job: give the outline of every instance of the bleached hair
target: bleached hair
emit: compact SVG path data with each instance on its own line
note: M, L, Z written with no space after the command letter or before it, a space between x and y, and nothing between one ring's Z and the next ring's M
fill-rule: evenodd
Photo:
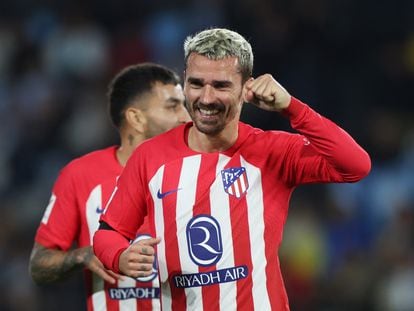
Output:
M204 56L212 60L220 60L229 57L237 57L239 62L239 70L242 76L242 80L245 81L252 75L253 67L253 52L250 43L242 36L237 32L222 28L214 28L210 29L204 30L192 36L192 34L185 39L184 46L185 65L187 66L188 59L191 53L196 53Z

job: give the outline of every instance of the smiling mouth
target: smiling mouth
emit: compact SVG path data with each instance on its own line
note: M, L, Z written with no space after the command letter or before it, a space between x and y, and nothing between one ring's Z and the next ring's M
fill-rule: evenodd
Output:
M223 105L216 103L217 104L212 103L207 105L202 103L196 103L194 106L194 110L199 112L199 115L204 118L212 118L219 115L221 112L225 111L225 107Z
M220 110L218 109L205 109L199 108L198 110L201 114L203 116L208 116L206 117L213 116L219 114Z

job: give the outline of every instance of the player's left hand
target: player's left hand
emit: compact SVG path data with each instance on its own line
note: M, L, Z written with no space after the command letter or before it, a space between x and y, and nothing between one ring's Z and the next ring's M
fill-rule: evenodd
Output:
M253 104L257 106L262 109L270 111L280 111L288 107L290 103L291 99L291 95L274 79L272 75L268 74L264 74L256 78L257 79L252 78L248 80L245 84L245 101Z

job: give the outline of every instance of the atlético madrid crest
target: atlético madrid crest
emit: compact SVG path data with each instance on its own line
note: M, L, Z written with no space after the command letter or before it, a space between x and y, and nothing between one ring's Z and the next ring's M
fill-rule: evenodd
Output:
M222 179L225 192L238 198L239 198L245 194L249 187L246 171L245 167L237 167L235 168L229 168L221 171Z

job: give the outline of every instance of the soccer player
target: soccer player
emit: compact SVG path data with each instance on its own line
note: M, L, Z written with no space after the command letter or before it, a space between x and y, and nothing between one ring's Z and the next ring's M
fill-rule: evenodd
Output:
M226 29L208 29L187 38L184 44L185 58L184 91L187 108L193 121L144 143L133 153L118 182L117 190L101 220L100 228L94 235L94 251L106 267L120 273L134 277L150 275L154 256L158 261L162 310L290 310L279 266L278 252L292 192L300 183L357 182L370 172L370 157L343 129L288 93L269 73L252 78L253 56L251 46L240 34ZM243 102L248 102L271 112L277 112L289 119L292 126L298 133L279 131L262 131L239 121ZM145 215L149 216L153 238L148 240L146 245L128 243L144 220Z
M159 310L159 285L155 273L146 278L137 280L127 277L123 277L106 269L93 253L91 246L93 235L99 225L98 221L116 185L116 181L133 150L144 140L191 120L184 106L184 97L179 78L176 73L165 67L150 63L144 63L124 68L111 82L109 89L109 109L111 118L120 135L120 146L113 146L86 154L72 161L62 169L55 183L49 203L39 226L30 260L30 273L36 284L49 283L63 279L76 270L84 268L87 292L87 310ZM140 233L145 234L149 232L146 228L141 228ZM70 249L75 241L78 248Z

